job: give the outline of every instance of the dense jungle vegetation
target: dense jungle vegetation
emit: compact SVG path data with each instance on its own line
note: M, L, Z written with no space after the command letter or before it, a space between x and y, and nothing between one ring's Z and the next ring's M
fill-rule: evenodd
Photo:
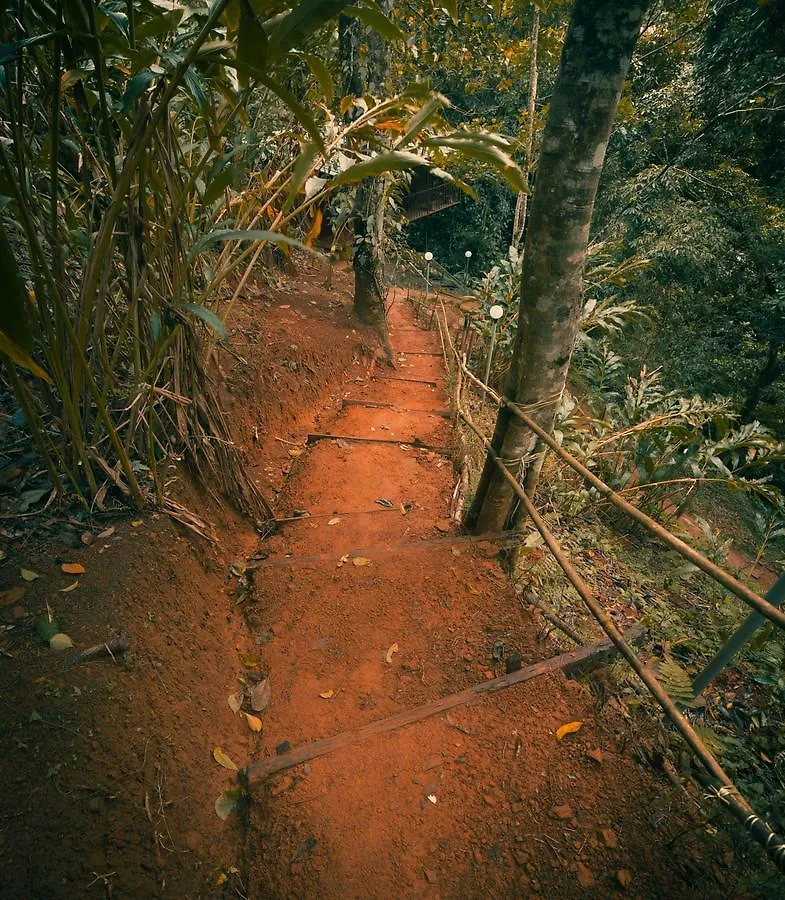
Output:
M197 480L263 525L273 508L244 470L213 378L214 348L227 343L233 308L248 284L275 280L277 271L311 252L352 261L357 317L374 327L388 362L392 357L385 321L386 278L402 260L421 268L425 251L482 305L473 318L475 372L483 368L493 303L505 309L490 382L502 389L515 362L519 295L542 147L573 4L554 0L359 0L353 5L335 0L192 0L16 0L5 5L0 48L0 357L3 361L0 476L4 514L15 516L52 509L160 508L187 522L191 514L167 493L167 463L183 459ZM557 438L625 497L672 523L686 510L697 516L705 551L724 559L718 529L732 533L751 559L781 565L785 552L785 28L785 0L654 0L645 12L612 132L591 225L578 337L555 424ZM730 769L761 798L782 786L785 740L775 733L785 697L781 643L756 644L756 678L775 698L769 720L755 708L754 760L729 739ZM683 665L693 671L742 616L710 595L711 610L651 614L677 692ZM589 511L597 496L554 464L538 495L549 511L590 521L596 543L607 542L608 519ZM461 193L459 203L409 225L404 202L414 177L426 170ZM636 598L651 587L640 558L628 564ZM674 590L697 595L710 590L683 570Z

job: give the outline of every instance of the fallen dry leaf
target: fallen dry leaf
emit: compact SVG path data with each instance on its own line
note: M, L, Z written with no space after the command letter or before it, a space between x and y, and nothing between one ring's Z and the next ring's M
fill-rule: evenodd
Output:
M604 760L603 751L598 747L588 752L588 756L599 764L602 764Z
M86 571L85 567L79 563L63 563L61 566L61 571L66 574L70 574L75 575L84 574Z
M341 520L340 519L339 517L335 517L330 519L327 523L329 526L333 526L339 524Z
M624 888L628 888L632 881L632 874L628 870L624 869L620 869L617 873L617 882Z
M303 452L303 448L289 448L287 452L290 457L295 458L299 457Z
M228 700L228 704L233 713L237 713L240 711L242 704L244 694L240 692L233 694L229 695Z
M393 643L387 650L385 658L387 663L391 664L392 660L392 656L396 653L400 651L397 643Z
M15 605L22 598L25 593L25 587L20 585L21 586L15 586L0 592L0 607Z
M111 526L99 533L97 536L100 539L106 539L112 536L115 532L114 526Z
M21 568L20 571L21 576L26 582L31 582L39 578L39 574L32 570Z
M561 726L556 732L556 738L559 742L567 735L579 731L583 724L581 721L574 721Z
M136 519L138 520L134 520L130 523L132 527L137 528L143 525L144 523L142 519Z
M73 641L69 636L63 633L56 633L49 639L49 645L51 649L61 651L73 647Z
M256 716L247 713L243 713L249 728L253 732L261 732L263 727L261 719Z
M213 756L216 762L225 768L232 771L238 771L238 767L224 751L220 747L216 747L213 752Z
M363 566L370 566L373 562L369 559L361 556L357 556L352 558L353 565L358 567Z
M78 580L71 584L66 587L59 589L59 592L69 593L75 590L79 584Z
M478 595L479 593L475 587L474 589L474 586L467 582L466 584L465 582L465 587L468 593L475 595Z
M334 692L331 688L330 690L323 692L320 693L319 696L324 699L330 699L334 696Z
M256 712L262 712L269 705L271 698L271 687L270 680L266 678L254 686L250 693L250 700L251 708Z

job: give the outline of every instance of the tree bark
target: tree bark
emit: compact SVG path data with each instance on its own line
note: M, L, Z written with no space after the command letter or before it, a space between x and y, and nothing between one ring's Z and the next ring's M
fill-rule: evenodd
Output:
M785 374L785 362L779 357L784 344L780 341L772 340L769 344L766 362L748 392L741 411L741 421L748 424L753 421L758 406L764 391Z
M648 0L576 0L563 51L553 102L544 133L525 246L518 328L506 394L510 400L530 409L530 416L546 431L552 430L555 413L563 392L578 329L582 295L582 279L592 211L614 117ZM478 532L500 530L510 521L516 495L488 457L466 525ZM498 415L492 446L523 484L529 464L536 458L537 437L504 409ZM533 493L536 482L536 474L526 487Z
M527 118L527 134L525 150L525 177L528 185L532 164L533 137L538 83L538 66L537 59L539 28L539 10L534 6L530 45L530 61ZM517 198L512 239L513 246L518 247L524 234L528 199L528 192L520 192Z
M360 320L374 327L382 345L386 362L393 365L393 353L390 343L386 317L382 248L384 233L384 207L386 195L386 183L382 177L362 181L357 187L352 215L354 238L352 258L355 285L354 296L354 311ZM340 43L345 93L354 97L366 92L376 97L385 94L389 73L389 56L387 42L373 30L368 37L365 58L365 79L360 68L360 37L357 20L345 19L340 35ZM392 9L392 0L380 0L379 7L388 16Z

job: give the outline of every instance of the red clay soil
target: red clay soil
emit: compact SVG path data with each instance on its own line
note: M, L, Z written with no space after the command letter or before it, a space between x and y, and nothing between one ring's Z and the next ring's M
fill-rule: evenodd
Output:
M245 830L235 815L225 824L214 813L215 800L234 778L212 758L217 746L240 764L254 753L253 734L226 702L245 675L254 646L237 603L237 579L230 575L230 563L256 543L255 532L172 469L177 497L212 526L219 542L206 543L161 514L102 516L84 522L56 512L18 517L4 514L10 493L0 495L0 863L0 898L162 897L188 898L243 891ZM306 266L297 280L283 279L276 289L260 289L235 312L231 352L221 351L219 363L226 382L225 403L252 474L269 497L284 483L292 459L276 436L287 436L336 377L358 370L371 337L352 320L348 280L341 275L333 292L322 288L323 274ZM126 655L63 668L71 653L55 653L36 636L35 623L48 606L79 652L125 632L132 648ZM79 577L61 572L62 563L81 563L87 571ZM41 576L29 583L21 578L22 567ZM2 452L0 470L9 458Z
M410 308L397 301L391 311L392 338L399 355L396 371L369 365L372 335L353 321L346 273L327 291L321 270L305 267L300 277L258 290L235 311L231 350L219 352L226 407L253 477L276 502L279 517L308 511L265 540L180 476L179 498L209 523L218 541L208 544L160 515L75 522L65 517L1 518L0 591L24 586L24 595L0 606L0 896L4 898L149 897L478 897L482 896L627 897L734 896L734 876L707 852L684 795L633 758L628 721L597 706L586 684L551 675L293 769L254 788L247 813L219 820L214 801L236 778L213 759L218 746L239 766L274 754L285 741L293 747L413 707L502 673L506 655L517 651L527 664L558 652L512 593L490 546L450 540L458 534L446 519L455 474L446 455L414 447L415 438L438 449L453 444L445 380L436 334L417 328ZM123 631L131 642L128 654L70 666L36 637L34 624L48 605L80 652ZM273 690L258 735L228 705L229 694L266 676ZM380 438L393 443L304 442L314 432ZM61 572L62 562L80 562L87 571L78 578ZM245 574L235 565L254 553L263 565ZM581 721L581 730L557 741L559 725ZM23 582L20 568L33 570L41 577ZM344 399L391 406L344 405Z
M670 844L689 818L684 801L619 749L626 733L623 721L599 717L588 688L554 674L508 690L466 708L360 743L273 777L253 790L249 839L249 897L468 897L536 895L570 897L721 895L728 891L722 865L707 873L690 836ZM504 656L517 651L526 664L556 653L515 598L490 548L443 540L454 472L441 454L412 447L414 439L446 449L452 442L451 424L433 412L449 406L437 335L417 328L410 308L398 301L391 310L391 336L398 355L397 371L379 368L346 381L333 396L331 419L320 422L320 432L394 441L390 444L320 440L298 457L280 511L306 513L259 546L267 557L255 571L247 611L259 634L261 664L273 692L255 760L400 712L504 672ZM556 729L573 720L583 722L580 731L557 741ZM383 405L344 405L347 400Z

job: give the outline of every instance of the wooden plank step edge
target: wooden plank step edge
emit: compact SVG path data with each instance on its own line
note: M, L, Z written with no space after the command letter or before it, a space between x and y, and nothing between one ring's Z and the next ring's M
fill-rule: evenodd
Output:
M452 416L449 410L443 410L431 408L420 408L402 407L389 403L350 399L342 399L342 409L348 406L387 409L397 412L402 412L426 414L435 415L450 420Z
M372 443L395 445L403 445L420 450L425 450L449 457L452 453L448 448L427 444L416 437L412 440L407 440L392 438L371 437L323 433L309 433L305 444L310 445L322 440L343 440L349 442Z
M252 787L272 775L348 746L353 746L374 736L416 723L450 709L471 704L485 696L543 675L562 670L567 677L574 677L608 664L618 652L609 639L592 645L585 645L567 653L553 657L423 705L327 738L308 743L279 755L251 763L238 774L238 779L246 787ZM626 630L625 641L636 643L641 641L645 633L643 627L638 625Z

